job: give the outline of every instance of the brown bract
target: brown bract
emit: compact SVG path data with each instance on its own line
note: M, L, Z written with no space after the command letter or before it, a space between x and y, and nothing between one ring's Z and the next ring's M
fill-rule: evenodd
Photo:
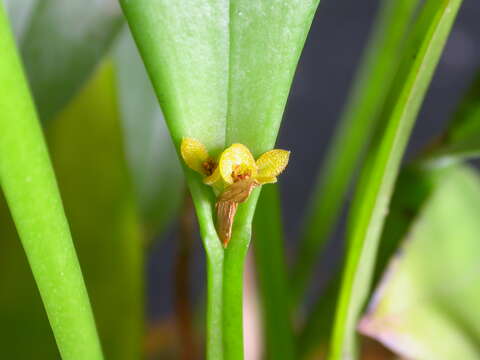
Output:
M226 248L231 238L234 218L238 207L238 204L246 201L255 187L261 185L255 180L247 179L236 182L225 189L220 195L216 204L217 222L217 231L224 247Z

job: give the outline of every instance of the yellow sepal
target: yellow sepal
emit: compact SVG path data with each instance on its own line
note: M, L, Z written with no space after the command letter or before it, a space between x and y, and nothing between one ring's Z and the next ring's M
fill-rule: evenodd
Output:
M201 174L206 175L204 164L206 162L209 160L209 155L207 150L203 144L197 140L192 138L183 138L181 145L181 154L184 160L188 167Z
M257 180L262 183L271 182L276 182L276 179L273 181L286 167L289 161L290 151L283 150L277 149L269 151L260 156L256 163L258 171ZM271 179L270 181L266 179ZM262 180L265 179L265 182Z

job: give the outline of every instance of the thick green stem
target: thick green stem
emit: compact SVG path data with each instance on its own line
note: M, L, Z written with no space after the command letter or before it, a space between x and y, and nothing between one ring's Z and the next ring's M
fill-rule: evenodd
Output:
M0 2L0 177L0 181L38 287L63 360L89 359L94 360L103 358L87 293L67 222L43 135L15 47L3 7Z
M223 276L223 334L224 360L242 360L244 352L243 337L243 280L244 266L251 238L252 221L258 197L260 193L260 189L256 189L252 194L248 202L240 205L236 215L233 229L232 238L225 252Z
M240 251L227 251L225 256L224 273L224 284L223 291L224 305L223 314L224 348L225 360L243 359L244 350L243 339L243 275L246 252ZM237 240L245 240L239 238L249 236L249 234L245 233L232 237L232 241Z
M222 299L223 277L223 259L218 259L207 256L207 290L206 327L207 335L206 348L207 360L219 360L223 359L222 326ZM214 240L220 241L218 238Z
M206 253L207 267L207 298L206 321L206 358L209 360L223 360L223 344L222 317L223 301L222 297L223 289L223 283L224 251L214 225L212 209L212 204L214 203L213 194L210 189L203 184L199 182L195 174L187 173L187 179L194 203L200 227L201 236Z

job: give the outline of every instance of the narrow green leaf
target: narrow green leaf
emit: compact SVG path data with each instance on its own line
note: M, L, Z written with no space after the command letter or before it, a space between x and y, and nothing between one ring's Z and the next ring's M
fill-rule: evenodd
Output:
M300 244L299 253L292 274L293 298L297 303L305 292L313 271L315 262L319 255L338 219L343 200L361 159L378 124L390 88L397 72L407 32L420 0L388 0L382 2L365 55L357 75L344 112L327 154L314 191Z
M144 304L143 293L143 257L144 245L131 182L129 177L123 149L121 123L117 101L115 74L112 61L107 61L97 72L94 77L74 100L51 122L47 132L52 158L75 243L91 299L100 337L106 358L122 360L140 359L142 355Z
M184 187L183 175L170 136L150 82L142 62L129 31L125 28L116 44L114 58L117 75L118 97L125 142L125 148L131 176L134 182L137 198L143 221L150 236L162 232L178 212L182 198Z
M42 0L37 2L21 39L20 47L25 68L40 117L43 122L48 121L64 107L80 89L92 73L102 57L106 52L120 29L123 22L121 11L116 1L110 0L91 0L75 1L53 0Z
M427 202L404 240L401 252L392 260L367 314L360 323L360 331L377 339L402 357L416 359L477 359L480 352L480 321L477 315L480 298L478 263L480 223L477 221L480 210L480 179L477 173L465 166L452 167L442 177L432 196Z
M0 82L2 86L0 98L0 183L5 195L42 298L63 359L103 359L88 298L55 179L42 133L28 89L2 3L0 5Z
M269 185L262 190L253 224L254 250L263 316L263 323L265 335L266 359L296 359L293 330L290 313L290 298L285 255L279 191L277 185Z
M462 0L431 0L426 3L413 32L400 70L388 100L389 106L385 112L386 124L385 130L369 156L357 189L348 229L348 251L339 300L330 352L329 359L355 359L355 330L357 321L369 291L379 239L399 166L414 122L456 15Z

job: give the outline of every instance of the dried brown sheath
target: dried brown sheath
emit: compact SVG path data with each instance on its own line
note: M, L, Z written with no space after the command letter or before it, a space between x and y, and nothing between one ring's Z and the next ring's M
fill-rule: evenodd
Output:
M231 238L234 218L238 207L238 203L233 201L221 201L216 203L217 217L217 231L224 248L226 248Z
M217 220L217 231L224 248L226 248L231 238L234 219L239 204L247 200L253 189L260 184L254 180L246 179L247 180L242 180L235 183L226 188L219 198L216 204Z

